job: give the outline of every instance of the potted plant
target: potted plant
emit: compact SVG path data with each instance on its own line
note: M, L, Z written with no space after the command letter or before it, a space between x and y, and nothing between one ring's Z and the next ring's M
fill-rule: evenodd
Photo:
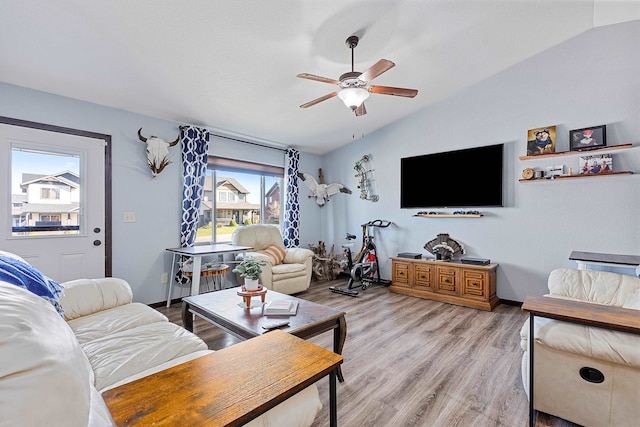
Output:
M265 260L257 260L250 256L242 260L232 271L236 273L240 274L241 277L245 278L244 288L248 291L253 290L257 290L259 286L258 282L261 272L262 272L261 267L267 264Z

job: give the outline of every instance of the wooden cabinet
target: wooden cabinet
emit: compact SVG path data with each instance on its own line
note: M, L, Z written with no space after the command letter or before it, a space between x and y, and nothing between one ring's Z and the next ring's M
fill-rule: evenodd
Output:
M392 257L392 283L389 291L398 293L491 311L499 302L496 293L496 271L499 264L491 264L484 266L480 266L450 262Z

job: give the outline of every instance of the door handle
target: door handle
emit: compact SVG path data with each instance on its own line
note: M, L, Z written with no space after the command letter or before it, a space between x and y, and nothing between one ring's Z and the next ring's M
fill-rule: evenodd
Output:
M101 241L99 240L94 240L93 243L94 246L99 246L101 245Z

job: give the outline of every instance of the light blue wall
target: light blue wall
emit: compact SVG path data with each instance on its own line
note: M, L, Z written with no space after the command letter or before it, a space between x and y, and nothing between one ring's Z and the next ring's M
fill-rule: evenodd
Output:
M528 129L557 125L557 151L568 150L569 129L607 124L607 145L634 143L633 149L613 152L614 169L640 172L640 21L628 23L594 29L463 91L452 97L325 156L322 161L326 177L354 186L353 163L364 154L373 155L380 202L374 203L358 199L356 195L346 198L335 198L325 213L323 234L328 242L342 242L345 231L360 234L360 223L379 218L394 221L394 226L379 233L378 243L382 245L382 273L387 279L392 275L388 257L401 252L416 252L429 255L422 246L443 231L465 244L469 256L488 258L498 264L498 295L501 299L523 301L527 295L547 293L546 280L550 269L576 266L568 257L572 250L625 254L640 254L640 176L632 175L520 183L522 168L565 164L577 173L578 155L521 161L518 157L526 153L526 137ZM487 145L505 143L505 208L482 209L483 218L413 218L418 209L399 209L399 165L402 157ZM415 190L427 192L438 182L416 182ZM455 180L456 165L451 165L451 174L442 179ZM373 95L367 102L369 111L376 109ZM429 87L417 96L429 96ZM439 209L451 213L453 209ZM473 182L460 184L474 186Z
M577 169L577 155L538 161L522 161L517 158L525 153L527 129L557 124L559 151L568 149L568 131L576 128L607 124L608 145L635 143L632 149L614 152L614 168L640 172L640 60L637 50L640 40L640 21L595 29L520 64L400 122L369 135L323 157L301 153L300 170L316 175L322 167L326 182L341 182L354 191L352 195L337 194L323 207L318 207L301 186L301 246L322 240L339 250L346 232L360 234L360 224L373 219L393 220L394 226L376 234L381 251L383 278L390 278L391 268L388 257L404 251L427 253L422 246L442 231L463 242L470 256L486 257L500 264L498 271L498 296L503 299L522 301L527 295L546 293L546 278L551 268L575 266L567 259L572 250L640 255L640 226L637 219L640 206L640 183L638 175L559 180L554 182L518 183L522 168L562 163ZM113 274L131 282L135 300L151 304L166 299L166 285L160 284L160 275L170 269L170 257L163 249L179 245L181 181L178 151L172 151L174 163L155 179L151 179L142 145L136 138L137 129L169 139L178 135L176 123L0 83L0 115L113 135ZM399 209L399 166L401 157L505 142L505 208L482 209L483 218L436 219L412 217L418 210ZM238 143L214 140L210 153L250 160L267 159L276 165L280 152ZM364 154L372 155L379 203L360 200L353 165ZM122 223L123 212L136 212L137 223ZM415 183L419 191L426 191L437 182ZM454 179L456 167L452 164L452 175L442 179ZM374 96L367 103L375 110ZM428 87L417 96L428 96Z
M177 136L179 124L150 117L10 85L0 82L0 115L14 118L112 135L113 187L113 276L126 279L132 286L135 301L153 303L166 300L167 285L161 284L161 273L170 271L171 257L164 249L179 246L182 187L180 152L176 147L169 151L173 161L160 175L152 179L146 164L145 145L137 139L137 129L143 127L143 135L155 135L171 141ZM216 138L211 138L210 154L284 166L284 152ZM301 239L304 246L319 240L321 219L318 211L310 210L301 222ZM302 153L301 158L301 167L318 170L321 159L317 156ZM123 212L136 212L136 223L123 223Z

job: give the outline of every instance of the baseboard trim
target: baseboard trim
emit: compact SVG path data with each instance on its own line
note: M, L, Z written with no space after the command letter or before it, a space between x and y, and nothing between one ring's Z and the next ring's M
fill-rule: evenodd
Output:
M508 305L521 307L523 303L524 302L515 301L511 300L499 299L500 303L503 304Z

